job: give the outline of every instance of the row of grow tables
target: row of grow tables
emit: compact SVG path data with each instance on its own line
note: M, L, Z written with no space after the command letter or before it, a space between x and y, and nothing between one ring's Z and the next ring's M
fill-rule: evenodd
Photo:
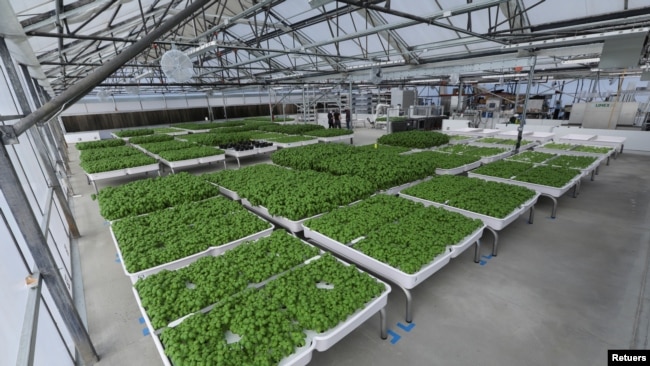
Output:
M380 313L381 336L386 337L384 311L390 286L346 264L281 230L272 232L273 226L224 196L208 197L219 190L201 178L181 173L163 178L133 182L121 187L112 187L99 195L103 215L116 219L111 222L111 233L126 273L134 284L134 293L165 365L183 364L192 360L239 364L261 364L303 365L309 362L313 350L325 351L376 313ZM196 189L200 194L194 195L187 190L149 203L150 196L169 180L174 192L183 186ZM136 198L124 209L118 209L128 198Z

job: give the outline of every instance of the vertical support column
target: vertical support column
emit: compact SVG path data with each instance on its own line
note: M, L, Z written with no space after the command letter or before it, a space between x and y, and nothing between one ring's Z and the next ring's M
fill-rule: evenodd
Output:
M25 204L28 200L4 144L0 144L0 188L16 221L23 238L45 282L67 328L85 364L89 365L98 361L98 356L87 331L74 305L73 300L59 271L57 265L49 248L45 237L41 231L40 225L29 206Z
M520 123L518 129L518 133L517 140L515 148L515 154L519 153L523 132L524 127L526 122L526 117L527 107L529 100L530 94L530 90L533 80L536 63L537 59L535 54L533 57L533 62L529 71L528 80L526 88L526 92L525 97L523 108L522 115L520 119Z

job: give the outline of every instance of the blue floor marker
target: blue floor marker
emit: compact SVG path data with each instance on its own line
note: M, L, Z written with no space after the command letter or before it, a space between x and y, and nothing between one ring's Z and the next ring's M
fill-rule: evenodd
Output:
M121 263L121 261L119 257L119 254L116 253L115 256L115 262L117 263Z
M415 326L414 322L407 325L401 324L403 323L398 322L397 325L398 327L407 332L410 332Z
M147 336L151 333L150 332L148 328L144 328L143 330L142 328L142 332L143 336Z
M479 262L480 265L483 266L487 263L487 260L491 259L493 257L492 254L488 254L490 255L484 255L481 257L485 259L481 259Z
M389 329L388 331L387 329L388 336L389 334L392 338L390 341L391 344L396 344L401 338L402 337L398 334Z
M145 322L145 321L144 317L140 317L138 320L140 324L144 324Z

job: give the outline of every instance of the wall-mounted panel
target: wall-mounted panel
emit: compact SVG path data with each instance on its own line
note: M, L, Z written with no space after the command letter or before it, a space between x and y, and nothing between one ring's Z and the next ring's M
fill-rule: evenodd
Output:
M47 285L43 283L41 304L39 316L39 325L37 334L34 365L41 365L45 366L56 365L66 366L75 364L73 360L75 349L71 338L60 315L55 306L48 289Z
M19 251L17 243L7 222L8 218L11 214L3 202L0 202L0 238L2 238L2 252L0 270L0 291L3 299L0 303L0 339L0 365L15 365L18 352L19 339L17 335L21 334L27 299L29 289L25 285L25 277L30 273Z

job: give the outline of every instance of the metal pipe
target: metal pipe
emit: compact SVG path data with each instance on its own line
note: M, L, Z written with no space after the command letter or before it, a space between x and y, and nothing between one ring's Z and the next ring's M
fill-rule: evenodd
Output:
M210 0L196 0L190 4L168 20L162 23L160 27L154 29L147 35L140 40L124 50L118 55L90 74L79 82L71 86L62 93L52 99L35 111L12 126L14 136L18 136L39 121L45 121L69 107L71 101L76 101L88 93L95 87L117 70L125 63L135 57L141 52L151 45L157 38L161 37L179 23L191 15Z
M515 148L515 154L519 152L520 147L524 128L526 121L527 106L529 101L530 95L530 90L533 80L536 62L537 60L536 54L533 58L533 63L529 71L528 82L527 82L525 98L523 109L522 117L520 120L520 124L517 130L518 130L517 142Z

